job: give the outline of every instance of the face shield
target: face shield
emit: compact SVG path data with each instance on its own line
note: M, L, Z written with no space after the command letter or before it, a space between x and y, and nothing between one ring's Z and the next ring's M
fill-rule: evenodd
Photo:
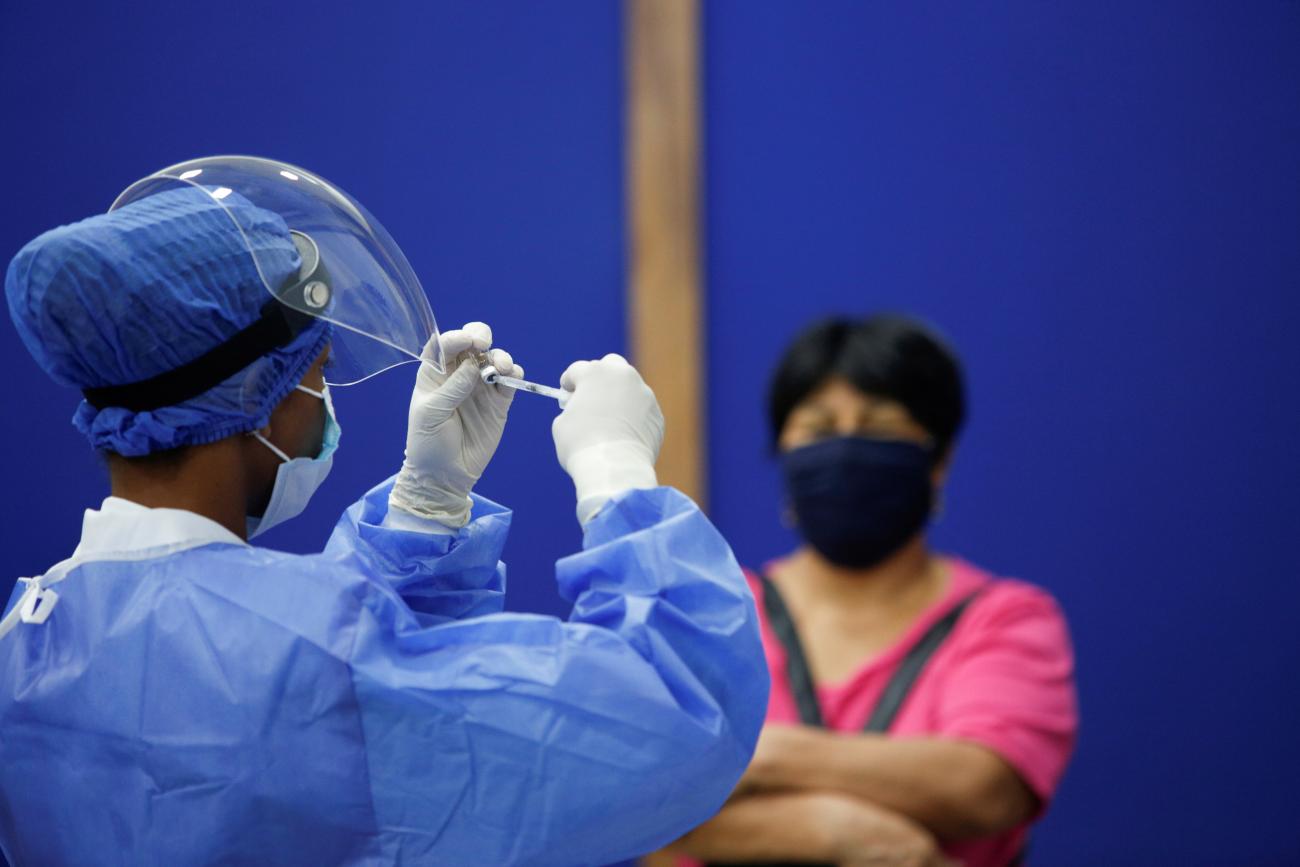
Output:
M265 247L250 242L256 227L242 224L248 209L222 208L238 229L268 295L292 311L333 324L332 359L326 370L326 381L334 387L355 384L396 365L422 360L443 373L443 361L437 340L437 326L426 295L403 253L380 223L344 191L308 171L278 161L244 156L222 156L198 159L170 166L134 183L118 196L110 212L168 190L186 187L198 188L220 203L232 193L284 219L302 261L298 273L282 280L283 262L272 261Z

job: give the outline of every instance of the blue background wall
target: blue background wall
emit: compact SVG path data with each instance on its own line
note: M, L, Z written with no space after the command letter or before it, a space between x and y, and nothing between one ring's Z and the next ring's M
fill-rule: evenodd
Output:
M743 373L712 384L712 514L745 562L758 563L793 544L779 523L780 493L766 450L762 377L799 324L832 311L911 310L946 329L967 364L973 417L959 452L936 541L988 568L1040 582L1061 598L1076 636L1083 717L1080 749L1030 859L1041 864L1259 864L1300 862L1300 827L1292 810L1298 713L1300 576L1287 551L1299 537L1296 382L1300 375L1300 3L743 3L707 5L708 207L711 358L715 370Z
M761 411L763 377L798 324L829 311L914 310L943 326L967 361L973 416L958 457L938 542L990 568L1041 582L1061 598L1075 630L1085 723L1078 757L1034 845L1038 864L1285 863L1300 859L1300 827L1290 815L1300 649L1290 625L1300 604L1297 570L1282 552L1298 535L1295 385L1300 259L1300 5L1294 2L939 5L711 1L705 11L709 337L714 399L710 409L713 515L748 564L788 549ZM552 381L570 360L624 348L620 26L617 4L238 4L192 16L173 4L63 6L9 1L0 8L0 153L8 167L0 216L0 260L42 230L101 210L134 178L181 158L224 151L271 155L307 166L349 190L383 220L420 273L444 328L484 317L536 378ZM8 374L3 414L0 580L40 571L72 550L82 510L105 495L104 474L68 422L76 395L50 387L0 316L0 360ZM570 485L553 460L547 402L523 396L481 490L517 507L510 547L512 607L561 613L549 564L578 545ZM399 371L337 396L346 437L334 473L304 518L265 537L290 551L319 546L340 509L399 462L410 375Z

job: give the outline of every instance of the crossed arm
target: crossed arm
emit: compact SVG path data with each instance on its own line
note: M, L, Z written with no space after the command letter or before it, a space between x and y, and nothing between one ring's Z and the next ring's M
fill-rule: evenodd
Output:
M768 726L763 731L756 754L740 786L753 790L828 790L859 798L906 816L945 841L987 836L1013 828L1029 819L1038 807L1037 797L1005 760L990 749L974 743L935 737L893 738L876 734L848 734L800 726Z
M1035 788L997 751L956 735L901 737L776 725L765 726L751 764L727 805L714 819L676 844L683 853L705 852L720 860L765 844L783 848L777 857L855 864L842 846L821 845L827 840L875 841L879 847L898 839L881 831L886 818L896 820L889 828L911 831L911 843L894 846L896 864L927 865L915 856L917 836L936 852L938 844L996 835L1030 820L1041 806L1040 791L1049 790L1068 758L1077 724L1072 655L1065 621L1050 595L1012 584L1000 604L986 611L966 647L965 662L952 677L942 707L945 731L987 731L1020 759L1038 758ZM832 797L844 800L785 802L764 797L776 795L798 798ZM804 823L812 823L812 838L802 838Z
M873 734L844 734L800 726L768 726L763 731L755 757L731 800L714 819L677 842L671 850L703 859L740 861L780 858L818 859L844 865L904 864L929 866L945 863L938 851L938 842L991 835L1019 825L1037 810L1037 798L1010 766L993 751L972 743L936 738L895 739Z
M902 816L853 797L829 791L802 791L752 794L730 802L711 820L672 845L667 851L713 862L794 861L801 863L826 863L851 867L944 867L949 863L939 851L934 838L920 826Z

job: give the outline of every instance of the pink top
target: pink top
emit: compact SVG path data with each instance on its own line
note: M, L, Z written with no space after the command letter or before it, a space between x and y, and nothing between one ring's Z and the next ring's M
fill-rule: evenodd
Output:
M975 742L994 750L1013 767L1046 805L1058 785L1073 749L1078 724L1071 643L1063 616L1050 594L1024 581L997 579L962 560L948 560L952 581L945 595L922 614L893 646L866 662L844 682L818 686L818 697L826 727L841 731L861 731L887 683L907 651L927 628L978 587L985 588L964 612L951 634L926 665L890 729L890 737L939 736ZM761 581L749 573L749 582L758 602L765 651L773 683L766 722L799 725L800 719L786 676L786 653L766 621ZM944 846L946 852L969 867L993 867L1007 864L1025 844L1028 824L1001 835Z

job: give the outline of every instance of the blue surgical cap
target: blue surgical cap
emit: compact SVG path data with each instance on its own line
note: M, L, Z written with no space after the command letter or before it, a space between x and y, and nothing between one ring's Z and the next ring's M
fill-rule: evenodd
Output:
M252 256L255 252L273 286L297 274L301 258L282 218L231 192L219 202L203 188L185 187L160 192L114 211L48 231L24 246L9 265L4 286L10 312L20 337L39 365L57 382L85 389L136 383L177 368L202 356L254 322L270 297ZM329 326L318 320L281 346L202 394L171 406L142 411L110 406L99 409L83 399L72 421L96 449L132 456L210 442L265 426L274 407L293 389L329 342Z

